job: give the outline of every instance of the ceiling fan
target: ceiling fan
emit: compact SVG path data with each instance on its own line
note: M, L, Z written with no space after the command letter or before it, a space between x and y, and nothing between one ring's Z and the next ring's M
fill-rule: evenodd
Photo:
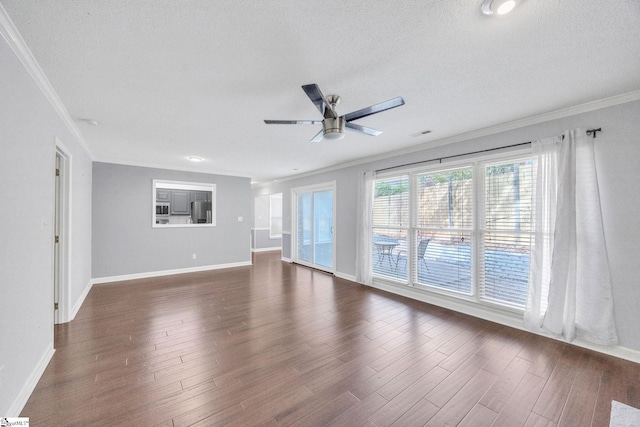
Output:
M374 105L340 116L336 112L335 108L339 103L341 98L337 95L330 95L325 98L317 84L302 85L302 88L313 103L323 115L324 120L263 120L267 124L322 124L323 128L311 140L311 142L317 142L325 138L333 140L338 140L344 138L344 131L345 127L349 129L369 135L376 136L383 132L353 123L352 121L374 114L382 112L399 106L404 105L404 100L399 97Z

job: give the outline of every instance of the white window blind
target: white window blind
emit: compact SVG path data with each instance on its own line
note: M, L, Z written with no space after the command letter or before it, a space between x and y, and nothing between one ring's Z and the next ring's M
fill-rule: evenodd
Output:
M478 162L454 168L433 169L376 180L373 207L373 246L372 275L376 277L455 295L481 303L519 309L524 308L527 296L530 256L533 243L533 160L503 157L499 160Z
M481 299L524 308L527 292L530 256L532 240L532 216L533 164L531 159L517 162L491 164L484 166L484 217L483 226L480 232L480 258L479 295Z
M372 264L373 274L384 276L391 279L407 281L407 240L410 216L409 175L394 177L375 181L372 218L373 228L373 257Z
M473 213L473 169L469 167L421 174L416 176L417 195L415 204L417 225L414 232L413 253L413 277L417 284L436 287L466 294L472 294L472 241Z

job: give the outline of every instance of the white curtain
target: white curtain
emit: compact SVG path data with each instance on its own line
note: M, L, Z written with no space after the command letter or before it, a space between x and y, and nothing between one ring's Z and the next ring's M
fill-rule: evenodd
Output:
M535 238L530 267L530 278L528 298L524 319L525 327L535 331L546 331L570 341L576 338L592 343L604 345L615 345L618 341L614 319L610 269L605 243L593 145L593 141L582 128L565 132L564 136L533 141L532 146L537 167L534 195L535 210L534 214Z
M360 283L371 285L372 281L372 220L373 198L375 172L368 171L360 174L358 181L357 206L356 255L356 280Z

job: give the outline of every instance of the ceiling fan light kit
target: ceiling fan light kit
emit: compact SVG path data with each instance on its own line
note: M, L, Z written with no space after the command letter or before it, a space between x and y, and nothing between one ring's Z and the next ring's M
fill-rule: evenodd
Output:
M323 121L323 134L325 138L332 140L339 140L344 138L344 134L345 124L344 117L339 117L335 119L329 117Z
M483 13L487 15L504 15L512 11L516 4L516 0L484 0L481 7Z
M302 86L302 88L310 99L322 114L324 118L322 121L314 120L263 120L267 124L322 124L324 128L312 138L310 142L317 142L325 138L331 140L339 140L344 138L344 132L345 128L372 136L376 136L382 133L381 131L356 124L351 122L358 119L403 105L405 101L400 97L374 105L340 116L336 112L336 107L340 102L341 98L337 95L330 95L325 97L320 90L317 84L310 84Z

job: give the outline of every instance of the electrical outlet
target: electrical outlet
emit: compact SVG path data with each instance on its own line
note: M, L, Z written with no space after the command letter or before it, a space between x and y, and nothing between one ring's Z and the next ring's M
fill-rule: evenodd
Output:
M238 222L242 222L243 221L243 217L242 216L238 216Z
M195 260L197 259L197 254L195 253L192 254L192 259Z

